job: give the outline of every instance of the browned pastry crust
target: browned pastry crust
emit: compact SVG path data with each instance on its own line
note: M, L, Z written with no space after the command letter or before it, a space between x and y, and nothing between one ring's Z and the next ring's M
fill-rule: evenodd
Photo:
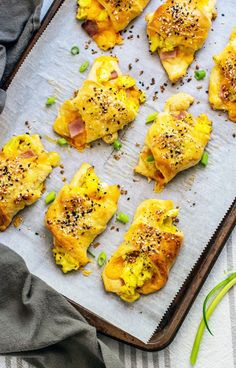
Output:
M183 241L183 233L177 229L173 222L178 213L178 209L174 209L173 202L168 200L162 200L150 199L141 203L136 211L132 225L125 235L124 240L112 256L108 263L105 267L102 275L104 284L106 291L115 293L121 297L125 301L132 302L138 299L141 294L148 294L157 291L165 285L168 279L169 272L178 254Z
M171 81L175 82L186 74L187 69L193 60L195 52L203 46L211 27L211 21L216 15L215 4L215 0L168 0L158 8L155 12L147 15L147 32L149 39L151 52L158 52L162 63Z

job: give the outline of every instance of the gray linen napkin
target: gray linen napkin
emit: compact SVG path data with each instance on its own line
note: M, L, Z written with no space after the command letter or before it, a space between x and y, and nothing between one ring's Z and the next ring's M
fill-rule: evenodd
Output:
M42 4L42 0L0 0L0 88L13 69L15 64L18 60L36 29L38 29L40 22L39 18ZM6 93L0 89L0 114L3 109L6 97Z
M23 259L18 254L0 243L0 354L5 354L9 353L23 357L27 361L36 367L45 368L123 368L122 364L112 353L106 345L97 338L95 328L89 325L76 309L69 304L66 299L41 280L29 272Z

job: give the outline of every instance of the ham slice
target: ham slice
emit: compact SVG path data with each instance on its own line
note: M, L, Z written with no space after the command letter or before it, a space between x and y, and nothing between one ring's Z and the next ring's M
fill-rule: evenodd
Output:
M176 119L180 120L185 118L187 114L187 112L185 111L182 111L178 112L178 113L174 115Z
M31 158L36 156L36 155L34 151L29 149L29 150L26 151L21 153L19 156L19 157L24 158Z
M85 131L85 124L81 117L78 118L69 123L68 127L69 129L70 137L73 138L82 133Z
M163 61L174 58L177 56L177 49L172 50L174 51L162 52L160 52L160 59Z
M92 37L97 34L99 30L98 31L98 26L96 22L97 21L90 20L85 21L82 25L82 28Z
M111 73L110 77L110 81L111 80L118 78L118 74L117 71L113 70Z

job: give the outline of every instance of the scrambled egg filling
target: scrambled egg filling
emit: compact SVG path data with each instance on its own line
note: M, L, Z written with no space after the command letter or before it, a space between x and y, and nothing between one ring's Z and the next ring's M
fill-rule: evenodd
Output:
M96 81L106 87L116 95L117 99L127 104L128 102L130 108L134 109L135 112L137 112L140 103L144 103L146 99L145 93L137 88L135 79L129 75L117 75L117 77L111 80L111 74L115 71L114 58L110 57L100 57L97 59L100 64L96 70Z
M79 268L80 266L80 265L77 260L70 255L71 254L65 251L61 248L57 248L57 247L52 250L55 261L56 264L60 266L64 274L72 270L75 270Z
M22 134L23 135L13 137L6 143L2 150L3 154L10 159L14 159L22 154L26 152L32 151L38 158L39 162L47 159L52 167L56 167L59 163L60 159L58 154L55 152L46 152L43 147L38 136L34 135ZM31 160L35 160L35 157L28 156L30 157L25 157L25 159Z
M169 272L180 250L183 240L183 233L175 226L174 221L178 213L179 209L175 208L173 202L169 200L162 200L150 199L142 202L136 210L133 221L129 229L124 236L124 240L119 246L110 259L104 268L102 275L104 286L106 291L115 293L123 300L129 302L133 302L139 298L141 294L147 295L161 289L167 283Z
M91 166L86 172L81 179L80 184L80 192L87 197L88 196L91 198L100 198L100 199L107 194L108 185L106 183L102 183Z
M215 58L216 64L218 64L221 71L222 80L221 89L221 95L223 99L228 100L232 102L236 102L236 48L233 55L233 52L226 54L226 55L225 59L221 60L216 57Z
M148 14L145 19L149 22L148 29L148 33L150 41L150 50L153 52L159 49L165 52L172 51L176 46L180 46L193 48L193 51L199 47L201 47L206 37L210 27L210 20L215 17L214 1L205 0L201 2L193 0L188 1L172 0L168 0L157 9L155 13Z
M153 267L149 259L143 254L138 255L137 257L133 257L128 254L126 256L125 265L122 271L121 278L125 284L120 288L120 296L123 300L128 302L132 302L138 299L140 295L137 289L143 286L145 282L151 279L153 274Z
M97 0L78 0L78 5L77 20L88 20L95 21L98 28L98 32L92 37L95 41L102 50L107 50L113 47L117 44L122 44L123 40L120 34L116 32L111 21L107 11Z

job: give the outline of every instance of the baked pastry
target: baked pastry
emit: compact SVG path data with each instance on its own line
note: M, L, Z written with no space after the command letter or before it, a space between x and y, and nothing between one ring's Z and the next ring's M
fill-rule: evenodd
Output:
M22 135L13 137L2 149L0 152L0 231L4 231L9 225L16 214L26 206L31 205L39 199L44 191L45 186L44 183L52 168L58 165L60 160L58 154L54 152L47 153L44 148L38 135L30 135L24 134Z
M78 6L77 19L84 20L82 26L87 33L92 37L99 47L103 50L107 50L114 47L116 44L120 44L124 41L120 33L120 32L125 29L130 22L140 14L149 2L151 0L78 0Z
M115 185L111 186L101 181L95 173L93 167L86 163L84 163L75 175L70 184L66 184L61 190L47 212L45 218L46 225L53 235L53 254L57 265L61 266L63 272L66 273L73 270L76 270L88 263L87 249L94 239L105 230L107 224L117 210L117 204L120 194L119 186Z
M102 276L106 291L116 293L122 299L128 302L132 302L138 299L141 294L149 294L162 288L167 282L170 269L174 263L183 241L183 233L172 223L178 214L178 209L174 209L173 201L167 200L148 199L141 203L136 211L132 225L125 235L124 240L115 252L105 267Z
M201 114L196 118L186 111L194 101L193 97L185 93L179 93L167 99L163 112L158 114L156 119L148 131L145 139L145 143L140 155L138 164L135 168L135 172L145 176L156 181L155 188L157 192L161 191L167 183L175 177L178 173L195 165L199 162L202 156L204 149L210 138L210 134L212 129L212 123L205 114Z
M213 109L218 110L223 110L228 111L229 119L236 123L236 26L232 31L229 42L226 46L224 50L218 55L214 57L215 65L212 70L210 78L209 91L209 101Z
M187 69L192 62L196 51L202 47L206 39L211 28L211 22L216 16L215 4L217 0L167 0L165 3L158 7L156 11L146 16L147 24L147 33L149 40L151 53L158 52L162 64L167 73L170 80L175 82L186 74Z
M119 130L134 120L138 112L140 104L145 100L143 92L136 87L134 79L127 75L122 75L118 65L118 59L110 56L101 56L96 59L88 77L74 97L70 100L65 101L61 107L57 118L54 124L54 130L59 134L66 138L70 144L80 150L84 149L88 143L101 138L107 143L112 143L117 139Z

